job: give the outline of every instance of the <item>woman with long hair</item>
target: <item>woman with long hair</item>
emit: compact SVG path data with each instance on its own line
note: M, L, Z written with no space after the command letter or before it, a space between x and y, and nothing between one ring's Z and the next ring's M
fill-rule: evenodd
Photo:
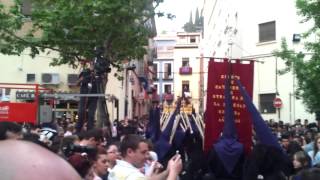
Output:
M301 173L302 171L310 168L311 166L311 159L306 152L302 151L297 151L293 156L293 161L292 161L295 173L295 174L292 178L293 180L298 179L301 177Z

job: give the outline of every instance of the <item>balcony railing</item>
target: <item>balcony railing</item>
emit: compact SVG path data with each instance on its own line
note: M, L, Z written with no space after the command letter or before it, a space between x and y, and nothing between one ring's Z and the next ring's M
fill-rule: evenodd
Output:
M167 93L163 95L164 100L171 101L175 100L174 99L174 95L170 93L171 94Z
M173 76L168 74L169 73L164 73L164 75L163 79L166 80L172 80L173 78Z
M192 74L192 67L180 67L179 71L180 75L188 75Z

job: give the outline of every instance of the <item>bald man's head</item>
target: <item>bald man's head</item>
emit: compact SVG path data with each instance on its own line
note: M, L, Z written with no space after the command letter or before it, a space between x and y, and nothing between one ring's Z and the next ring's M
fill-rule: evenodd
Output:
M6 140L4 141L0 141L0 168L1 180L20 180L24 179L41 180L45 179L48 180L81 180L81 178L73 168L64 160L55 154L37 145L30 142L21 141L13 140Z

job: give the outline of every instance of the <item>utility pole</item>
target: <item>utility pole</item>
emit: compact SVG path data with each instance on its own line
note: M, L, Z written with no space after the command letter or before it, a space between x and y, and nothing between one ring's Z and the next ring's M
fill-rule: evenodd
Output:
M275 88L276 92L275 95L276 93L276 98L279 98L280 95L278 89L278 61L276 57L275 62ZM278 121L282 120L281 119L281 108L276 108L276 109L278 116Z

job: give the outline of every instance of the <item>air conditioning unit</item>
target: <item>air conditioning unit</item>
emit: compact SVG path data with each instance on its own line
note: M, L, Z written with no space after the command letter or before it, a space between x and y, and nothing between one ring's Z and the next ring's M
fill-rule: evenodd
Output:
M77 82L79 78L78 76L80 75L76 74L68 74L67 79L68 86L76 86L77 84Z
M59 74L57 73L43 73L41 77L42 84L54 85L58 85L60 82Z

